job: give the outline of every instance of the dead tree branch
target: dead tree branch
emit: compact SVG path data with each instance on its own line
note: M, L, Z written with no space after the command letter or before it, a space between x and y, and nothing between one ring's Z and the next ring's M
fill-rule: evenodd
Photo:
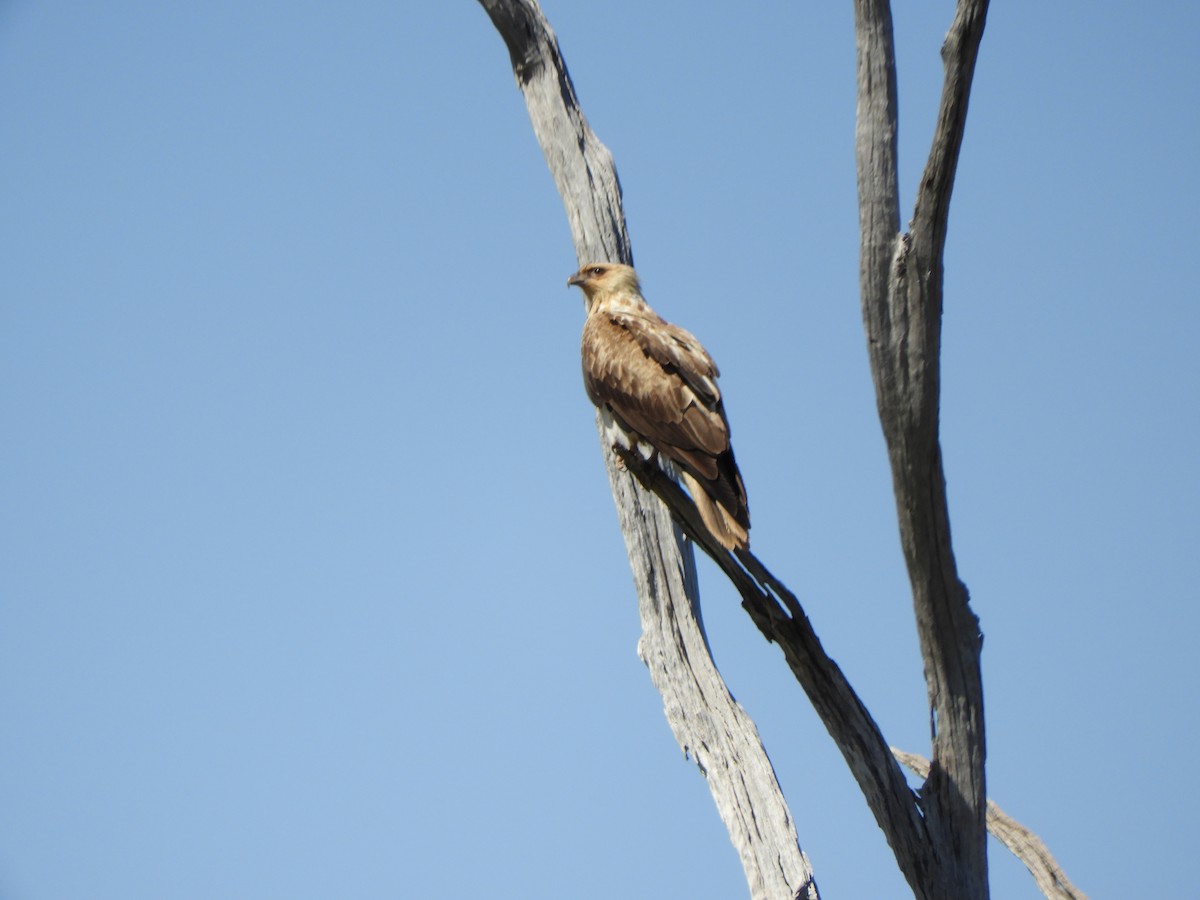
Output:
M638 650L663 698L666 715L679 745L696 759L741 860L753 898L818 900L817 890L807 857L800 849L792 819L753 722L730 695L711 658L700 619L693 554L665 508L646 493L628 472L618 467L601 434L603 452L636 585L643 631ZM610 154L594 135L582 113L556 39L535 0L479 0L505 42L535 132L565 206L579 263L592 260L633 262L621 202L621 192Z
M1006 846L1029 870L1039 889L1048 900L1087 900L1087 895L1072 884L1044 843L1037 835L1003 812L995 802L989 799L987 803L987 827L989 832ZM928 777L930 764L924 757L893 748L893 753L898 761L922 778Z
M933 145L918 194L909 233L900 231L896 157L896 81L891 16L888 0L855 0L858 83L857 153L860 208L862 306L878 408L891 462L901 540L910 577L930 699L933 754L921 791L913 793L877 727L835 663L825 653L796 597L749 552L728 553L711 541L690 499L667 474L633 454L623 454L620 467L602 437L602 447L640 599L643 633L639 649L663 698L676 739L697 759L740 856L754 897L816 897L816 887L754 726L729 696L711 660L698 615L694 560L684 532L709 553L736 586L752 619L768 639L778 644L851 768L916 897L931 900L987 900L987 886L983 718L979 626L955 567L938 433L939 369L943 257L949 204L988 0L960 0L943 49L945 80ZM534 127L567 211L579 260L633 261L614 167L582 115L556 41L535 0L479 0L504 39ZM650 500L647 490L661 497L666 507Z
M900 233L896 157L897 111L895 65L890 7L887 0L855 0L858 88L856 140L862 240L860 262L861 300L879 414L891 462L901 541L910 579L931 707L933 762L920 795L935 860L935 896L976 900L987 898L985 747L979 625L955 566L938 432L939 370L944 248L950 196L965 124L968 98L988 0L960 0L943 48L945 76L933 146L922 178L910 233Z
M726 574L742 596L744 608L765 637L779 646L788 664L843 755L910 884L923 884L933 859L919 805L880 730L836 663L826 654L797 597L749 551L730 552L717 543L704 526L692 500L671 477L633 451L616 448L626 468L665 503L688 536L706 552Z

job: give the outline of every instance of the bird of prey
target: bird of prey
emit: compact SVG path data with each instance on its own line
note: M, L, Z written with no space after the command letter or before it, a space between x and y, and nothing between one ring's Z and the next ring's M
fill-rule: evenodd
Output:
M706 527L723 547L730 550L748 548L749 514L745 490L730 443L730 432L716 380L720 372L709 354L690 333L663 320L644 300L635 269L616 262L587 263L568 279L568 285L580 286L586 298L587 316L582 338L582 368L587 395L600 410L613 437L628 449L643 443L672 462L692 497Z

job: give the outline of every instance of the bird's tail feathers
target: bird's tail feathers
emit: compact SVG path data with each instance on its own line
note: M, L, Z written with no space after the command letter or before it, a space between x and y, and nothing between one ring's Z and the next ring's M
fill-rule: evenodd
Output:
M703 522L710 532L722 546L729 550L748 549L748 530L742 525L721 505L714 500L693 475L685 471L681 473L686 486L694 501Z

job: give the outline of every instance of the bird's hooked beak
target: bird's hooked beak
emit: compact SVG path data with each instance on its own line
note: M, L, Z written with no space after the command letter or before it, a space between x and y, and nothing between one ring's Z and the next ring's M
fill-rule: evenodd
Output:
M573 286L582 286L582 285L586 279L580 272L576 272L569 277L566 283L568 287Z

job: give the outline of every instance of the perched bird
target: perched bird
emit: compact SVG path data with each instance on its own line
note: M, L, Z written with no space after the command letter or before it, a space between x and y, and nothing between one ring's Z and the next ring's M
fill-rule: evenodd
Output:
M616 424L615 438L629 448L645 443L672 462L692 497L708 530L727 550L748 548L749 515L745 490L730 443L730 432L716 380L720 372L708 353L690 333L665 321L645 303L635 269L623 264L602 262L586 264L566 282L581 288L586 298L587 316L582 338L582 367L587 394L605 418L606 425Z

